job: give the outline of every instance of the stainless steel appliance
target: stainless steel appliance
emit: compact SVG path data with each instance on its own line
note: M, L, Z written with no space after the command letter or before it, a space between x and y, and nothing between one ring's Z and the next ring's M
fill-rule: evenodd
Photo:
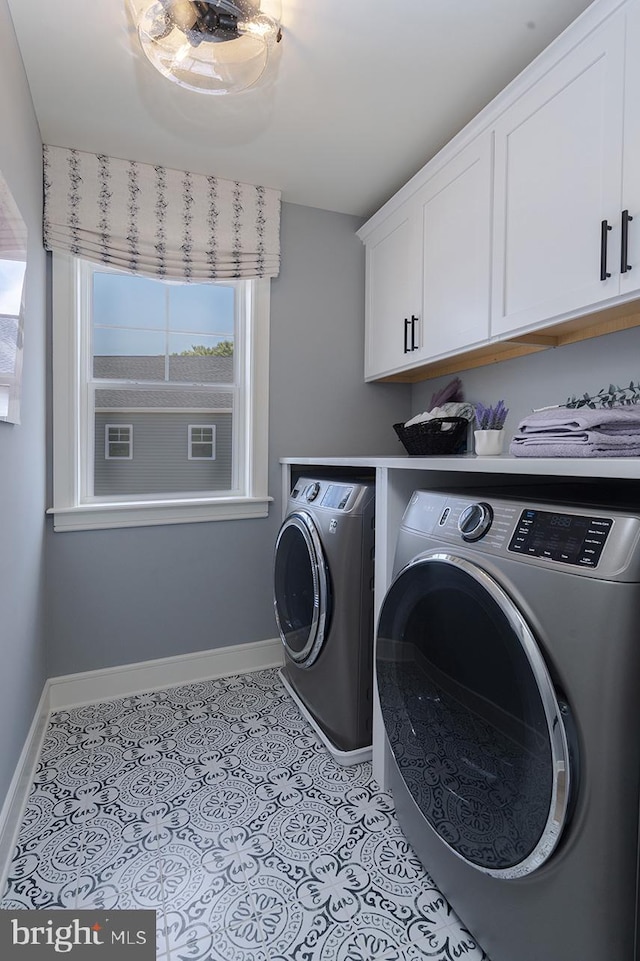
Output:
M344 762L363 759L362 749L371 746L373 660L374 495L373 482L304 477L297 480L290 495L285 518L276 541L274 571L274 604L276 619L285 654L283 678L311 716L336 759Z
M638 853L640 792L640 517L605 508L528 502L492 495L417 491L405 512L398 538L393 581L382 606L377 633L377 680L386 734L391 787L401 825L438 886L493 961L633 961L637 959Z

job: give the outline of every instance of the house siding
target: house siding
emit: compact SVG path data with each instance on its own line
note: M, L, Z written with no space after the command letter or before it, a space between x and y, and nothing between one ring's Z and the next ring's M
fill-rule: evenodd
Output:
M167 493L230 490L232 485L232 416L230 412L144 412L132 410L97 411L95 420L94 492L96 496L116 496ZM216 428L216 460L189 460L189 424L214 424ZM129 424L133 426L133 457L129 459L106 459L105 454L105 428L106 424Z

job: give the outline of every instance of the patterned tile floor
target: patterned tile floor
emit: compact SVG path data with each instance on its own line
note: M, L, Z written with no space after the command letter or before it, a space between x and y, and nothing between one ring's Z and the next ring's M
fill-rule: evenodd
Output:
M281 685L275 670L191 684L59 712L52 715L0 908L153 908L158 913L157 957L163 961L378 961L480 961L486 956L461 924L413 854L395 820L391 798L377 789L368 763L342 768L328 755Z

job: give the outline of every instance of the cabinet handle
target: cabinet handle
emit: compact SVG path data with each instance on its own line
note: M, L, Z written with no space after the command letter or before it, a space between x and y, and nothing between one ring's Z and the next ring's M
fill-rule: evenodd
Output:
M600 262L600 280L604 281L612 275L607 270L607 234L612 228L605 219L601 223L601 239Z
M627 263L628 255L628 223L634 219L629 213L627 208L622 213L621 247L621 265L620 272L623 274L631 270L632 266Z
M406 317L404 320L404 354L408 353L412 348L409 347L408 340L408 334L409 326L411 325L411 321Z
M412 314L411 321L411 352L419 348L419 346L416 340L416 326L418 323L418 317Z

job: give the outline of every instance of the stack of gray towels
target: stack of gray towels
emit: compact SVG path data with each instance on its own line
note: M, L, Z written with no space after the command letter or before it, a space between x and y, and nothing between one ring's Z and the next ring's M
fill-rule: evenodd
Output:
M640 457L640 404L598 409L586 408L552 408L531 413L521 421L510 445L510 454L521 457Z

